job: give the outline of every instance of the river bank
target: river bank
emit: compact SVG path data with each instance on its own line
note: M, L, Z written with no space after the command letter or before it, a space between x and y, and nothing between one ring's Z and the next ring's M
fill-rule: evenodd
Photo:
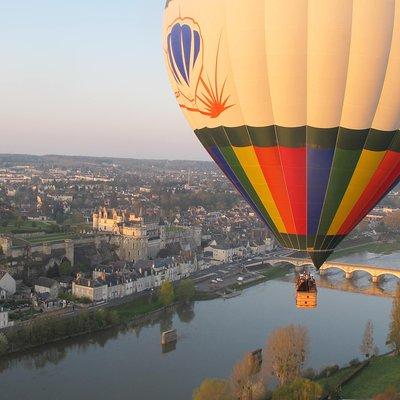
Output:
M341 243L330 258L332 261L344 258L344 257L352 255L355 253L365 252L386 255L391 254L389 253L400 251L400 235L395 235L391 242L381 240L375 241L367 241L363 243L352 242L352 240L346 240Z
M29 350L35 347L47 344L65 340L116 327L129 323L140 323L140 320L148 315L162 313L165 309L157 298L153 295L149 295L131 300L122 301L118 305L106 304L99 309L105 308L114 314L111 319L115 322L106 324L99 322L98 326L93 325L89 328L83 327L79 330L71 333L63 334L69 330L63 326L62 328L54 328L54 333L50 333L50 338L46 341L34 339L34 344L30 343L25 346L19 344L14 346L12 339L8 349L1 354L9 354ZM291 265L282 265L263 267L258 268L259 277L252 279L247 282L230 284L222 289L241 291L250 287L272 280L284 277L292 270ZM353 254L365 249L379 253L385 253L394 249L400 248L400 241L398 237L393 243L363 243L351 246L351 243L344 244L343 249L338 249L338 255L340 259L344 254ZM220 297L220 293L216 291L205 292L203 291L196 291L193 301L207 301L216 299ZM45 317L47 323L50 321L49 325L57 325L57 321L67 317L73 327L75 323L74 316L66 315L64 316ZM20 336L26 336L26 331L32 331L32 325L38 324L42 328L38 318L25 326L18 329L23 332ZM95 315L97 311L87 311L88 315ZM64 324L58 323L59 326ZM20 337L18 341L20 344Z
M178 301L167 307L163 306L157 295L153 294L137 298L131 301L116 305L105 305L106 309L87 310L76 315L50 316L34 320L23 326L6 330L4 334L7 339L7 348L0 352L0 357L31 350L44 345L67 340L113 328L121 327L127 324L133 326L137 324L146 323L148 319L158 318L164 311L173 311L175 307L180 305ZM259 279L246 284L228 286L229 289L241 290L283 276L289 272L290 268L286 265L270 267L263 272ZM221 297L216 293L196 292L193 301L204 301L211 300Z

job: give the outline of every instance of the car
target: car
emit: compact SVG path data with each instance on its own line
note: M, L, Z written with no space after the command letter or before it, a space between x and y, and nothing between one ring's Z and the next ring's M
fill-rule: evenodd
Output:
M242 282L244 281L244 278L240 276L237 278L237 281Z
M223 282L223 279L221 278L216 278L216 281L219 282Z
M215 279L214 279L210 281L212 282L210 283L214 284L218 284L218 281Z

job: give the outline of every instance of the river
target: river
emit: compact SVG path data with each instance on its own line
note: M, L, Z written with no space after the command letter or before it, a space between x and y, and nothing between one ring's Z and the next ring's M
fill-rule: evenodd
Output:
M228 300L219 299L196 303L190 307L183 308L148 326L107 331L60 344L48 346L26 354L6 358L0 361L0 399L33 400L48 398L55 400L85 399L108 400L190 400L193 389L206 377L225 377L229 375L233 365L245 352L263 347L269 333L276 328L290 323L303 324L309 328L311 350L308 365L317 368L333 364L345 365L351 358L360 357L358 350L367 320L372 319L375 329L375 340L382 353L386 350L385 344L391 307L391 299L323 288L318 289L318 308L314 310L298 310L295 306L293 283L289 279L266 282L245 290L241 296ZM164 354L160 345L160 332L171 326L178 329L179 339L175 350ZM346 257L346 261L363 262L374 257L365 252ZM399 264L400 256L400 252L380 257L379 266L384 262ZM381 285L393 288L395 280L388 278ZM329 279L333 281L344 279L337 273L333 273Z

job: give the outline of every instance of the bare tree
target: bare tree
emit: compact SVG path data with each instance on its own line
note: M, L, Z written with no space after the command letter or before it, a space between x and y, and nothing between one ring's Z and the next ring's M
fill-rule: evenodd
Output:
M260 363L254 356L252 353L246 353L242 360L235 365L231 376L231 382L232 390L236 400L261 400L265 398L266 392L265 384L260 373Z
M397 287L396 293L393 302L390 327L389 331L388 340L389 345L395 350L396 355L400 355L400 282Z
M264 352L264 366L266 375L272 375L276 377L281 385L288 384L300 376L305 362L308 356L309 350L308 348L309 340L307 328L302 326L288 325L290 326L280 328L274 331L268 338Z
M365 330L362 342L360 346L360 352L367 358L372 357L370 356L375 355L377 348L374 341L374 331L373 322L369 319L366 324Z

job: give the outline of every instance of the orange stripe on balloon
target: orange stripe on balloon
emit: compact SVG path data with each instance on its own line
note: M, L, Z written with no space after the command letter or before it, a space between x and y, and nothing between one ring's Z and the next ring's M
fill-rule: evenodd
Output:
M400 152L388 151L365 190L355 205L338 232L339 235L347 235L375 206L381 199L399 176L400 174Z
M258 147L254 146L254 149L264 176L278 209L287 231L290 234L296 234L296 228L291 211L290 199L289 199L287 191L283 184L284 180L284 176L282 171L278 147Z

